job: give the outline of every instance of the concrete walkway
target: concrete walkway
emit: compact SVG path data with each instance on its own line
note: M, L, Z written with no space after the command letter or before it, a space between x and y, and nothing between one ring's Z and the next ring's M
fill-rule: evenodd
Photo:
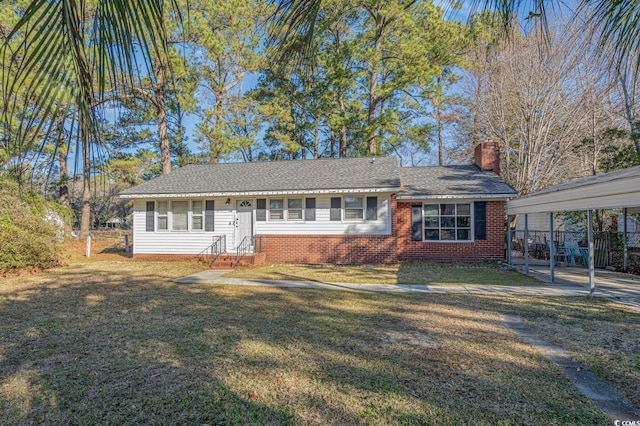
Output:
M549 284L549 266L535 265L530 265L530 275L539 279L546 285L538 286L506 286L502 285L460 286L408 285L335 283L312 281L302 281L228 278L224 277L230 270L207 270L191 275L175 279L174 282L183 284L194 283L206 283L245 286L263 286L281 288L300 288L334 290L351 291L364 291L398 293L485 294L560 296L589 296L588 277L588 272L585 268L565 267L555 268L556 284ZM640 311L640 277L632 275L602 270L596 270L596 296L603 297ZM524 266L516 265L519 270L524 271Z
M463 294L512 294L535 295L566 296L589 295L588 289L578 285L559 285L535 287L491 285L479 286L448 286L414 285L375 284L333 283L327 282L254 279L229 278L223 277L230 270L208 270L173 280L177 283L210 283L241 286L264 286L282 288L298 288L355 291L364 291L398 293L440 293Z
M522 341L535 347L548 359L557 366L579 391L592 400L594 404L614 421L632 421L640 419L640 410L621 398L618 393L585 365L575 361L568 352L544 339L531 329L525 325L520 317L514 314L503 314L501 318L504 326L508 328L517 335Z
M640 311L640 276L601 269L596 269L595 274L595 296L604 297L610 300L624 305ZM550 284L550 268L548 264L544 265L530 265L529 270L529 274L537 278L543 282L548 286L580 286L584 289L589 290L589 282L588 269L583 267L565 267L563 266L554 268L555 284ZM516 267L523 274L525 269L523 264L517 264Z

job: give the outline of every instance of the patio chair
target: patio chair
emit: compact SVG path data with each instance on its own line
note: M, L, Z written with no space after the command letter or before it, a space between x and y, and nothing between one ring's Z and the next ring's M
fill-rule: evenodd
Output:
M582 259L583 265L588 265L588 255L586 250L580 248L577 242L568 242L564 244L566 249L568 260L570 265L575 265L575 258L579 258Z
M564 262L567 262L567 253L565 247L562 245L560 245L556 242L554 242L554 246L552 249L550 241L547 241L547 245L549 249L550 253L550 258L553 257L553 261L556 266L558 266L561 260L564 259Z
M568 265L574 266L575 264L575 258L577 257L581 257L579 247L577 242L565 242L564 246L566 254L567 260Z

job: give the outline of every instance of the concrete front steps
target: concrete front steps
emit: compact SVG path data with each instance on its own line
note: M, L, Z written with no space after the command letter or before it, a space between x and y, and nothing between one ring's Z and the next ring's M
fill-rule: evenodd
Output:
M237 261L237 254L224 254L224 253L217 256L214 261L210 265L210 269L232 269L241 266L257 266L263 264L266 259L266 253L246 254Z

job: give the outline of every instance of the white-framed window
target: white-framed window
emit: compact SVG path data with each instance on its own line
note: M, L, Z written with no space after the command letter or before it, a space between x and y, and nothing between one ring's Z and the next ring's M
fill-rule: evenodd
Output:
M342 219L341 212L342 214L342 198L340 197L331 197L330 212L330 221L341 221Z
M374 221L378 219L378 196L366 196L366 221Z
M344 199L344 220L362 220L364 217L363 213L364 209L363 202L363 197L359 196L345 196Z
M333 221L378 221L378 196L345 196L343 197L331 197L330 202L330 220Z
M305 221L315 221L316 219L316 198L314 197L308 197L310 198L305 198L305 210L304 217Z
M287 201L287 219L293 221L299 221L303 220L303 198L288 198Z
M472 241L472 213L471 203L426 203L422 205L423 221L423 237L424 241Z
M188 231L188 223L189 201L172 201L171 206L171 231Z
M204 221L203 208L203 201L199 200L193 200L192 203L191 227L191 230L198 231L203 230Z
M168 230L168 201L157 201L157 230L164 231Z
M284 199L269 199L269 220L284 220Z
M186 232L190 231L201 232L205 231L211 233L214 229L214 200L158 200L146 202L145 215L145 228L147 232L162 231L171 231Z

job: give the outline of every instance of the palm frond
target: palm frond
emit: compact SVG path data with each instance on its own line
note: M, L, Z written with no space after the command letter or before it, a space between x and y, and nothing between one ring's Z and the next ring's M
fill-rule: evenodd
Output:
M277 2L277 6L269 21L267 46L270 59L273 64L292 64L297 69L314 65L313 43L322 0L282 0Z
M126 76L131 84L139 72L140 58L144 58L147 71L153 70L146 58L166 56L166 38L163 20L163 0L100 0L92 8L86 0L32 0L1 47L3 66L0 83L3 99L2 115L4 124L11 122L13 113L17 111L15 103L24 102L24 94L29 93L36 98L31 113L39 117L32 121L36 128L23 128L11 137L22 138L37 138L42 132L47 133L45 125L59 107L73 103L78 114L82 116L90 131L95 134L96 121L92 111L98 97L116 83L117 76Z
M640 0L582 0L581 8L586 9L590 19L590 24L596 28L596 35L601 51L612 51L616 67L624 67L626 62L633 63L636 75L640 70L640 25Z

